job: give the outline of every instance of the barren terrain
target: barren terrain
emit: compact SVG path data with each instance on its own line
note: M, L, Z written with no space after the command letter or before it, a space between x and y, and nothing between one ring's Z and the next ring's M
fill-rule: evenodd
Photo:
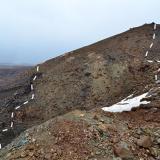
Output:
M23 103L33 94L30 86L33 82L34 87L35 99L15 112L14 121L14 127L7 132L0 132L0 142L4 148L0 151L0 159L5 160L42 160L46 159L50 160L86 160L118 160L122 159L145 160L160 160L160 105L159 107L160 93L159 84L155 84L155 72L160 66L158 63L148 63L145 59L145 53L151 44L153 32L153 24L144 24L146 25L131 29L125 32L90 45L50 60L42 64L38 64L39 68L39 72L37 72L35 67L20 74L10 88L6 89L8 97L4 96L4 91L0 92L1 101L0 112L0 130L10 125L10 116L16 106ZM114 104L131 94L139 95L148 91L151 96L146 99L151 103L139 107L128 112L114 113L104 112L101 108ZM157 24L156 37L154 41L154 47L150 49L148 58L155 60L160 59L160 26ZM33 76L37 76L37 80L32 82Z

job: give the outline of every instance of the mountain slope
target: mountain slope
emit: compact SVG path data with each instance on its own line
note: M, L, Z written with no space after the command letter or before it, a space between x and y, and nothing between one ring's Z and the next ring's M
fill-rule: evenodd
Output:
M41 65L40 66L40 70L41 76L36 83L36 88L35 88L37 97L36 102L36 107L41 108L40 112L41 116L45 119L50 119L50 118L60 114L64 114L65 111L68 112L68 110L81 109L92 109L92 108L105 106L114 103L127 95L135 91L140 91L144 89L147 84L151 84L154 80L154 73L156 66L144 62L144 54L151 42L152 38L153 29L153 25L145 25L145 26L130 30L124 33L99 42L95 44L74 51L70 53L65 54L65 56L59 57L48 61ZM160 39L157 38L155 44L158 47L154 49L150 55L156 54L158 58L158 52L155 53L155 50L160 50L158 43Z

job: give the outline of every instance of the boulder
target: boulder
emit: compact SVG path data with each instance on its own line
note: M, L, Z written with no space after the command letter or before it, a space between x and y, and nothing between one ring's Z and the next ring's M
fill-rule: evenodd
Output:
M144 148L148 148L152 146L152 141L150 137L151 136L140 136L140 139L137 140L137 145Z
M133 155L133 154L126 144L124 143L120 143L122 144L119 144L115 146L114 147L114 151L115 155L125 160L127 159L128 160L132 160L134 156Z

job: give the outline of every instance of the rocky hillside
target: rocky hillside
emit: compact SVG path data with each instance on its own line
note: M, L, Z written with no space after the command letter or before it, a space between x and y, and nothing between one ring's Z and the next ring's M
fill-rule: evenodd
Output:
M139 27L131 29L123 33L109 38L50 60L38 65L38 68L34 68L24 73L18 78L17 82L21 82L21 86L15 90L9 89L9 93L13 92L7 99L3 97L1 102L0 115L0 139L2 147L6 146L0 153L1 159L25 159L62 159L66 160L71 159L87 159L91 160L96 159L109 159L136 159L134 160L142 159L147 160L160 158L159 142L160 134L160 125L159 121L160 113L159 99L160 93L158 81L160 76L157 73L159 66L158 60L160 59L160 27L158 24L155 30L155 24L147 24ZM104 112L101 108L111 105L118 102L132 93L134 97L146 92L150 94L146 99L151 103L143 105L129 112L115 113ZM5 95L1 91L0 96ZM150 53L146 56L147 50ZM7 132L3 130L7 128Z

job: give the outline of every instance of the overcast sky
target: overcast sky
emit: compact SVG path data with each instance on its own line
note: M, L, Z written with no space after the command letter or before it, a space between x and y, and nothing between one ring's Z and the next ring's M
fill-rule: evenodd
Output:
M92 43L116 34L124 31L130 28L144 24L153 22L160 23L160 0L0 0L0 63L29 64L35 64L64 53Z

